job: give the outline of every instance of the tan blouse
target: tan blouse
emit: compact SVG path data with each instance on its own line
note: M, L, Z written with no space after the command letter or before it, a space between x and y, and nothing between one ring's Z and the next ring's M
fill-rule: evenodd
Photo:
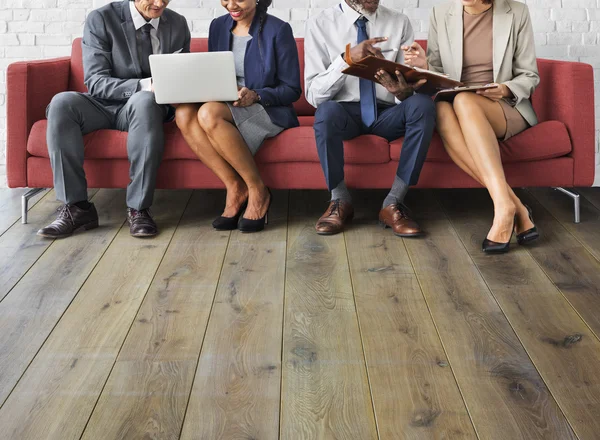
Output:
M461 81L469 85L480 85L493 83L493 16L492 7L485 12L476 15L472 15L465 12L463 14L463 64Z

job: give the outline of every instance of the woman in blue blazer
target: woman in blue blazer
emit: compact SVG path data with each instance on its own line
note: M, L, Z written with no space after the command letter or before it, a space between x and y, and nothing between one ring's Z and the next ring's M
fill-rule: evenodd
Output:
M272 194L262 181L253 157L265 139L274 136L287 128L298 126L298 120L292 104L301 97L300 69L296 44L289 24L266 13L272 0L220 0L229 13L211 21L209 33L209 51L233 51L239 92L239 99L232 103L215 102L179 105L176 112L176 122L188 144L196 154L224 183L227 189L226 205L223 214L212 223L217 230L230 230L238 228L243 232L253 232L262 230L266 222Z

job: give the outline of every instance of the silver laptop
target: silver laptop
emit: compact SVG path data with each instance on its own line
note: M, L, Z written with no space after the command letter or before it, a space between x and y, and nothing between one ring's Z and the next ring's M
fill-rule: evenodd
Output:
M216 101L234 101L238 99L238 93L233 52L203 52L199 53L154 54L150 56L149 61L153 80L156 102L160 104L194 103Z

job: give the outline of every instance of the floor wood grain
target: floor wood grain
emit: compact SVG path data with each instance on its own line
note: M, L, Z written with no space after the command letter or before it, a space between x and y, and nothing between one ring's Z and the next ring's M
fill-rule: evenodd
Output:
M21 196L27 192L27 189L16 189L12 190L2 189L0 192L0 236L13 225L21 219ZM37 194L29 200L28 207L29 210L47 194L47 191Z
M6 295L37 260L52 244L53 240L43 239L35 234L38 230L55 220L57 214L56 210L61 204L55 200L54 192L50 190L28 213L28 224L15 223L9 230L0 237L0 301ZM90 193L90 199L96 193L93 189Z
M94 440L139 439L275 440L518 439L596 440L600 427L600 228L600 189L581 189L582 223L572 224L572 200L551 189L518 190L518 194L531 206L542 237L528 246L513 244L508 255L484 256L479 248L492 220L491 202L484 190L409 191L407 202L428 234L422 239L400 239L377 225L377 213L385 191L353 191L357 217L342 235L317 236L313 226L328 204L325 191L274 191L274 203L266 230L258 235L214 231L210 223L222 210L224 191L158 191L153 210L161 232L154 240L133 239L125 222L124 190L101 190L92 195L101 217L101 227L63 240L43 241L34 232L54 219L57 204L51 191L31 203L28 226L19 223L21 191L0 190L0 278L0 440Z
M582 188L577 191L586 199L593 204L596 208L600 209L600 188L596 187L592 188Z
M154 438L163 440L178 439L181 431L204 334L214 297L230 232L215 233L210 224L214 215L222 205L224 195L223 191L212 191L207 194L195 193L188 206L138 313L84 434L83 439L121 439Z
M595 334L600 339L600 261L587 251L580 241L549 212L527 191L518 191L517 193L521 200L532 208L535 223L540 233L540 239L527 246L527 250L565 297L580 315Z
M285 291L285 322L284 327L281 438L286 440L358 438L365 440L378 438L366 370L343 235L320 236L315 233L314 224L327 207L327 193L310 191L292 192L290 199L290 214L288 230L288 258Z
M600 364L600 342L523 246L518 246L506 255L492 256L482 254L479 242L487 233L491 223L482 212L493 213L492 206L484 192L476 192L467 200L455 191L446 191L440 197L445 210L449 213L453 225L489 287L552 394L580 439L594 439L600 430L600 370L594 366ZM573 364L579 365L577 374L573 374Z
M281 332L283 317L283 291L285 275L288 193L284 192L274 192L267 228L262 234L244 234L238 231L232 232L198 366L181 438L191 440L201 438L220 440L237 439L264 439L277 438L279 427L280 392L281 376Z
M190 196L190 192L160 193L156 195L157 221L163 225L162 233L150 242L130 237L129 228L121 228L117 236L79 292L76 297L3 406L0 410L0 425L10 438L40 438L62 440L79 439L101 392L128 331L158 267Z
M582 244L596 259L600 260L600 206L596 206L586 197L580 197L581 213L581 222L578 224L573 223L573 203L572 199L555 190L544 188L536 188L530 190L532 194L569 232L579 240ZM597 203L597 198L592 197L597 189L588 191L588 197Z
M380 201L386 196L374 197L371 192L363 192L356 199L356 214L353 226L345 233L347 249L369 377L380 438L392 440L401 438L418 439L446 438L451 439L472 439L476 436L464 403L421 290L420 286L402 239L394 236L390 230L376 227ZM402 398L396 393L390 390L401 390Z
M490 291L488 284L471 258L449 220L445 217L432 192L421 191L409 198L409 204L418 214L428 235L425 240L404 240L409 252L446 350L478 435L486 439L566 439L575 438L567 422ZM500 258L495 263L499 270L493 273L501 274L505 269ZM461 219L466 231L472 231L472 224L465 219Z
M77 293L110 245L124 221L123 205L125 200L124 190L104 190L94 198L99 211L101 227L85 234L78 234L66 240L58 240L54 242L36 236L34 231L27 228L24 236L36 243L39 252L46 251L22 278L0 304L0 407L75 297ZM45 205L47 201L42 201L31 211L36 211ZM13 262L3 262L4 267L15 268ZM13 260L23 262L24 258L20 258L18 251ZM12 237L12 229L0 239ZM54 212L55 204L51 202L50 209ZM23 254L30 256L29 251L23 251ZM18 224L15 229L20 230L22 225Z

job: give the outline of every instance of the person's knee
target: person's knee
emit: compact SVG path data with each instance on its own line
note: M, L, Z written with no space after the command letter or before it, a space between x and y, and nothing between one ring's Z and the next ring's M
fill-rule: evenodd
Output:
M192 123L197 119L198 111L198 107L194 105L190 104L182 104L177 107L175 115L175 122L179 129L183 132L187 131Z
M73 111L78 103L79 97L76 92L61 92L53 97L47 109L47 116L48 120L56 120L73 117Z
M65 142L58 138L63 129L66 125L73 124L81 125L82 121L80 121L76 109L80 98L76 92L61 92L53 97L48 107L46 114L48 122L47 134L48 142L47 142L49 153L63 152L72 151L76 144Z
M145 91L140 91L133 94L129 101L129 105L130 117L138 119L140 121L146 121L150 123L162 123L163 113L160 105L156 103L154 93Z
M456 95L453 102L453 109L457 115L468 114L478 110L479 106L477 103L477 99L478 95L468 92L463 92Z
M336 127L336 123L342 118L343 107L339 102L331 101L326 101L318 106L315 113L315 128L329 128Z
M216 129L219 124L223 122L224 118L222 117L221 110L219 107L220 103L205 103L199 110L197 114L198 120L203 130L208 133L212 132Z

